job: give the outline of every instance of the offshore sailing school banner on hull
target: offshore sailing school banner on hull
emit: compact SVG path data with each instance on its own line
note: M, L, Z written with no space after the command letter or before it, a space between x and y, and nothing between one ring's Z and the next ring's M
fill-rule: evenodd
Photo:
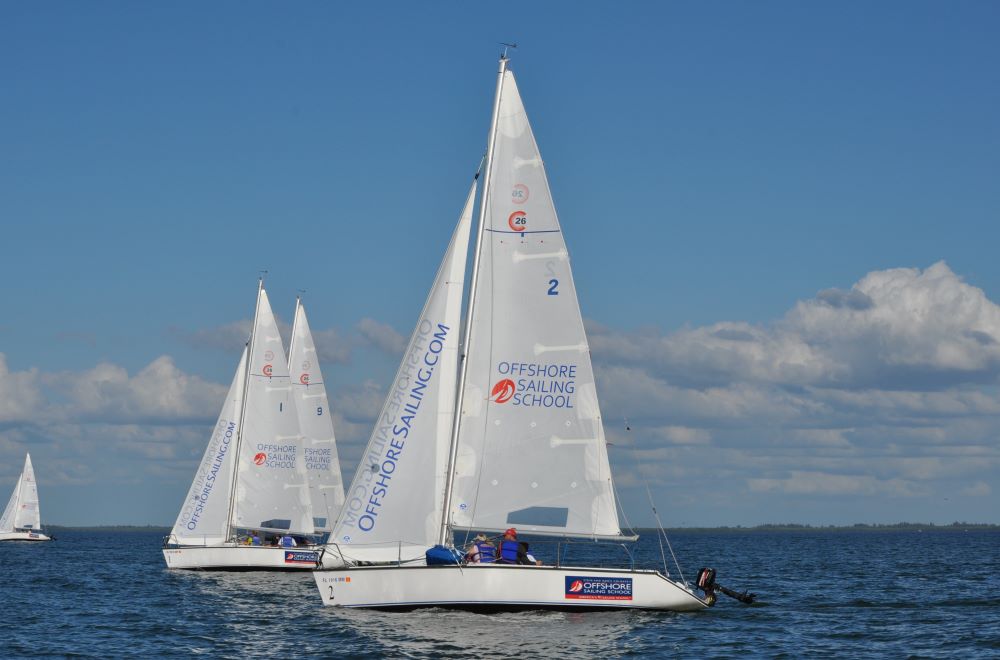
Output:
M286 564L315 564L317 561L319 556L317 552L305 551L294 551L286 550L284 554L285 556L284 560Z
M577 576L565 576L565 598L570 599L612 600L619 601L631 601L633 597L632 590L632 578Z

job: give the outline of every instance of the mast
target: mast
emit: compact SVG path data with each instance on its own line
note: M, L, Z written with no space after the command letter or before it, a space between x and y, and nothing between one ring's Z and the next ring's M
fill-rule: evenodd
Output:
M296 333L298 321L298 312L301 305L301 294L296 295L296 305L293 314L293 323L291 332L291 336L289 344L288 357L291 358L296 340Z
M496 90L486 157L485 173L479 211L479 222L473 266L470 284L465 331L465 346L462 354L459 381L447 467L445 492L443 502L442 521L438 542L441 546L447 542L450 528L450 513L454 483L454 473L457 454L468 362L477 283L480 265L480 257L483 240L485 220L491 181L494 150L503 81L508 61L505 48L504 54L500 57Z
M230 504L226 537L227 541L231 539L234 533L233 519L235 514L236 493L240 461L240 456L246 411L246 405L251 367L261 295L263 288L263 274L259 277L257 298L255 308L250 337L247 344L247 353L244 374L244 381L240 401L240 417L235 448L235 456L233 466L233 475L230 493Z

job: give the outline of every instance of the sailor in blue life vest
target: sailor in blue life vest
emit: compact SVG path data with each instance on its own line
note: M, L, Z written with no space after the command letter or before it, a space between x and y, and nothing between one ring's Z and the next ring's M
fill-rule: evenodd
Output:
M503 539L499 545L499 553L498 563L507 564L516 564L525 563L521 560L522 554L520 549L520 545L517 540L517 530L514 528L510 528L505 531Z
M279 544L282 547L296 547L297 543L293 537L285 533L280 539Z
M257 532L253 531L250 536L248 540L248 544L254 546L261 546L261 540Z
M480 533L473 539L473 544L469 546L465 558L466 563L492 563L496 562L496 551L493 545L489 541L485 534Z

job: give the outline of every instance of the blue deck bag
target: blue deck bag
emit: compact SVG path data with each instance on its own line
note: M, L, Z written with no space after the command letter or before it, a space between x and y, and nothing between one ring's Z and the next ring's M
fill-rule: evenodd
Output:
M437 545L425 551L426 561L427 565L450 565L459 564L461 560L461 556L456 549L441 545Z

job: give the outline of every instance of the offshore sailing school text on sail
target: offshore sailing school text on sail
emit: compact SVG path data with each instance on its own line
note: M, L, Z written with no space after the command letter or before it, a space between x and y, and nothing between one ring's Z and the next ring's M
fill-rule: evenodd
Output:
M509 403L515 406L573 409L573 395L576 389L577 364L549 364L501 361L497 368L500 376L507 376L496 383L492 390L493 402L500 404ZM509 376L517 376L516 381Z

